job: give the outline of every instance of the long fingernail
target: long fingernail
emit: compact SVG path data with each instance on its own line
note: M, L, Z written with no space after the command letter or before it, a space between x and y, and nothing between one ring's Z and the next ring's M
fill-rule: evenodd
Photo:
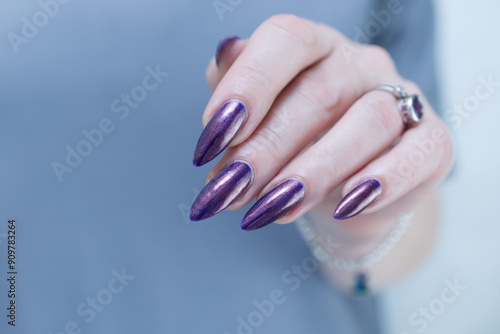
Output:
M295 179L288 179L275 187L255 203L255 204L246 214L243 219L241 226L242 229L247 231L261 228L275 221L289 212L304 199L305 193L305 187L303 183Z
M200 166L205 164L212 160L222 152L227 147L237 134L244 124L247 117L247 111L243 103L237 100L230 100L222 105L209 122L203 131L199 139L194 153L193 164L196 166Z
M236 161L231 164L222 171L216 176L204 187L195 200L190 211L190 219L194 221L204 220L221 212L237 200L248 188L252 181L253 173L251 168L246 162Z
M382 188L380 182L375 179L368 179L357 186L343 198L337 207L334 213L334 218L338 220L348 219L360 213L379 198L382 192Z
M217 46L215 57L216 61L216 65L219 66L220 60L220 58L222 54L229 45L234 41L240 39L238 36L228 36L220 40Z

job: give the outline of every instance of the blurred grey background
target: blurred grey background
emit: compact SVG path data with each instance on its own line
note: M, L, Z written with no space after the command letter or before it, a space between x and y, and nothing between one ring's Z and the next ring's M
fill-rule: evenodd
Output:
M496 153L499 93L494 92L454 129L457 139L459 167L443 189L443 223L438 246L433 256L415 273L370 303L350 301L314 273L294 292L283 281L281 275L310 255L293 226L271 226L257 233L243 233L238 226L244 211L226 212L200 224L187 221L187 212L210 167L193 168L190 160L201 129L201 115L210 95L204 80L204 71L220 37L234 34L247 38L260 23L273 14L288 12L329 23L352 37L370 18L370 12L386 4L382 1L227 1L71 1L47 8L49 2L1 0L0 25L0 193L1 333L44 333L77 332L72 323L83 333L125 333L148 332L177 333L237 333L238 317L246 318L256 309L253 302L269 299L272 291L283 290L286 300L253 331L257 333L330 333L336 330L345 333L416 333L420 327L409 322L410 315L439 297L444 280L458 278L468 289L425 327L426 333L484 333L500 327L498 294L500 270L494 255L499 254L500 245L496 240L500 222L496 214L499 161ZM448 0L437 3L439 63L443 112L473 95L480 76L499 79L498 50L493 33L500 28L494 15L500 4L494 1L454 2ZM6 234L8 218L16 218L18 225L17 328L6 325ZM423 85L431 99L436 91L420 67L429 60L413 61L410 44L398 43L388 30L377 36L378 42L390 44L402 73ZM388 28L396 32L414 17L419 38L426 39L431 15L427 1L400 1L406 9ZM54 162L64 164L68 150L90 152L58 178L54 170ZM87 138L81 131L107 130L90 148L80 143ZM142 89L145 76L156 71L158 84L153 90ZM123 94L137 96L136 104L121 102ZM24 19L40 24L31 29ZM91 308L93 298L100 304Z

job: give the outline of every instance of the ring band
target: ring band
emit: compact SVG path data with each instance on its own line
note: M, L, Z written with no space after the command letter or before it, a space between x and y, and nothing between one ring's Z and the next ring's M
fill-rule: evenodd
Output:
M415 94L413 95L408 95L405 89L401 86L394 87L389 85L382 84L376 86L369 91L377 90L381 90L386 91L392 94L397 100L398 108L402 116L403 122L407 125L411 125L415 123L419 123L424 115L424 110L423 103L419 96Z

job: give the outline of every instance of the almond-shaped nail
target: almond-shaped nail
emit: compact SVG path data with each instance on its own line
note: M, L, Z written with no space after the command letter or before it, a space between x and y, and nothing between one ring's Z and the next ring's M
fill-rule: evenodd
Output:
M375 179L367 179L357 186L342 199L335 211L333 217L338 220L348 219L360 213L379 198L382 193L382 188L380 182Z
M224 52L232 43L233 42L239 39L241 39L237 36L227 36L219 41L216 51L215 55L216 65L219 66L221 56Z
M305 195L305 187L303 183L295 179L288 179L275 187L255 203L253 207L247 212L243 219L241 226L242 229L247 231L261 228L277 220L289 212L303 200Z
M251 167L245 162L237 161L232 163L206 184L206 185L198 195L193 204L190 211L190 219L194 221L204 220L221 212L241 197L248 188L252 182L253 174Z
M200 166L205 164L212 160L225 150L230 143L238 133L244 124L248 113L243 103L237 100L229 100L221 106L211 119L203 131L199 139L194 153L193 164L196 166Z

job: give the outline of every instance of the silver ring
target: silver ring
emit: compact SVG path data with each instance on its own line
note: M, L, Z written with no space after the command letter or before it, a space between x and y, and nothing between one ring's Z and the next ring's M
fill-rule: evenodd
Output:
M423 103L421 99L418 95L408 95L405 89L401 86L393 87L393 86L382 84L384 85L378 85L369 91L377 90L381 90L389 92L397 99L398 110L399 109L402 116L403 122L407 125L411 125L420 122L424 114L424 110Z

